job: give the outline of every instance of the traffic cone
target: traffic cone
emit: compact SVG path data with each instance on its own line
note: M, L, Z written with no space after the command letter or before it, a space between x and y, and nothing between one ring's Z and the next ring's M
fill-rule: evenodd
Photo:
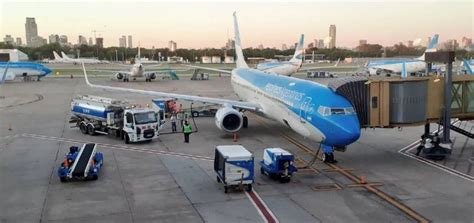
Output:
M359 181L360 184L366 184L367 183L365 177L363 176L358 177L360 178Z
M234 133L233 136L233 142L237 142L238 137L236 133Z
M72 73L71 75L70 73L70 79L73 79L74 78Z

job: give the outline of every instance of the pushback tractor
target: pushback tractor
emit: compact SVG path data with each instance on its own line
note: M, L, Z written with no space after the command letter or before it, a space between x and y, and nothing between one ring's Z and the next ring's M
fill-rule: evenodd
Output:
M104 158L102 153L97 151L97 145L92 143L88 143L90 144L85 144L81 147L74 146L70 147L70 151L66 155L64 160L58 170L58 175L61 182L65 182L72 179L87 180L97 180L99 172L102 167L104 162Z
M294 157L292 154L287 151L280 148L266 148L264 151L263 160L260 162L261 168L260 168L262 176L264 174L270 175L269 176L274 179L278 179L281 183L289 182L293 173L297 171L297 168L293 165Z
M137 108L126 102L108 98L84 95L74 98L71 103L71 109L72 115L69 122L76 124L72 127L78 127L82 133L91 135L102 134L107 135L111 134L121 138L127 144L131 142L150 141L159 136L159 131L164 123L157 109L147 108Z

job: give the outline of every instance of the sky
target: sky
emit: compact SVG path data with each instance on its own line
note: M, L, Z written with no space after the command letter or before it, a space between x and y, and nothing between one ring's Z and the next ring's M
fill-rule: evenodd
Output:
M323 39L329 35L329 26L334 23L337 27L336 46L341 47L356 47L360 39L366 39L370 43L377 43L387 46L400 42L431 36L436 33L440 34L440 41L474 36L474 0L446 0L442 1L426 0L386 0L368 0L364 1L354 0L317 0L313 1L305 0L281 1L263 0L257 1L247 0L195 1L185 0L169 1L87 0L83 1L57 0L46 1L16 0L0 0L0 38L7 34L21 38L25 43L25 17L35 17L39 35L47 39L50 34L67 35L70 42L77 43L78 35L94 37L92 30L98 30L97 36L104 37L104 46L117 46L121 35L132 35L134 47L140 42L141 46L149 48L153 46L157 48L167 47L170 40L177 42L178 48L194 48L221 47L225 45L226 39L233 37L232 12L237 11L243 47L257 47L260 43L267 47L281 48L283 43L288 44L297 42L299 35L304 33L306 44L318 39Z

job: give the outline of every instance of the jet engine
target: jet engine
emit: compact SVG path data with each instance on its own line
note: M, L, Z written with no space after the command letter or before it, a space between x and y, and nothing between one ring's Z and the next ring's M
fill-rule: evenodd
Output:
M225 106L225 107L220 108L217 112L215 116L215 122L217 127L221 130L227 132L232 133L236 132L240 130L243 124L243 114L229 106Z
M115 75L116 79L120 80L124 78L124 75L121 73L116 73Z
M147 73L146 75L148 79L150 79L154 80L156 78L156 74L154 73Z

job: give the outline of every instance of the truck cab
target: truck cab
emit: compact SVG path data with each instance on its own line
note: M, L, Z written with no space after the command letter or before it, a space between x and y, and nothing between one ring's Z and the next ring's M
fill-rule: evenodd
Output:
M158 112L152 109L144 108L138 108L133 109L128 109L124 110L123 121L124 125L122 129L122 137L126 143L133 142L145 141L154 139L159 136L159 131L161 128L163 123Z

